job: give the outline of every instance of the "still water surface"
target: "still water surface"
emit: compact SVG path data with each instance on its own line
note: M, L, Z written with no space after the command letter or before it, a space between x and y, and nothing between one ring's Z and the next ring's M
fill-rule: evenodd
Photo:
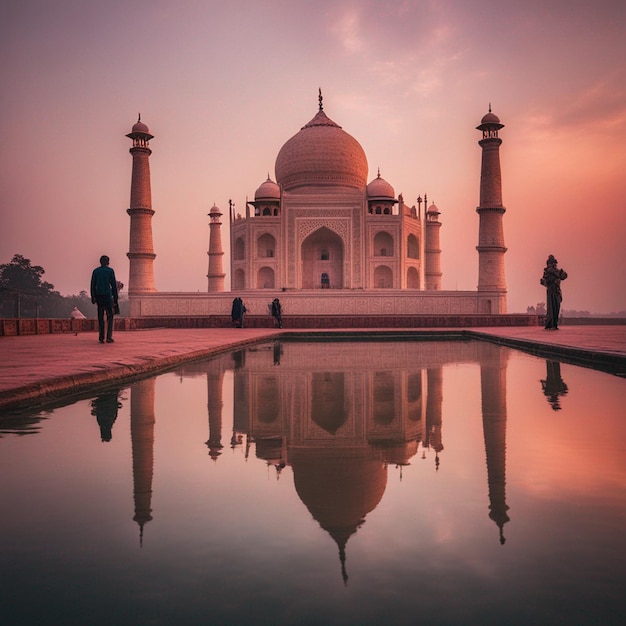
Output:
M541 359L480 342L277 343L257 345L51 410L0 420L0 624L623 624L625 610L626 556L626 380L603 373Z

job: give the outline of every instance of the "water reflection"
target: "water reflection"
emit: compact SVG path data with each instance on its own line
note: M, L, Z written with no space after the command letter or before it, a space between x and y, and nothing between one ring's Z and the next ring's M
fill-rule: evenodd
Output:
M112 429L118 415L118 409L122 408L122 403L119 401L120 389L110 390L99 395L91 401L91 414L95 416L100 429L101 442L110 442L112 439Z
M36 437L6 437L0 441L0 497L6 512L0 519L0 571L10 572L0 590L6 623L50 623L49 614L63 616L63 623L83 623L85 611L100 607L91 623L134 623L139 613L144 623L203 623L209 613L213 623L263 623L258 614L271 616L270 623L414 623L416 614L426 623L574 623L590 606L599 607L589 623L608 623L623 612L623 565L626 468L622 452L626 434L622 414L624 380L564 364L565 386L558 365L487 343L418 341L395 343L310 343L276 342L252 346L210 361L185 364L174 372L132 384L128 392L114 389L51 411ZM556 415L546 400L566 387L569 400ZM15 432L27 432L43 414L10 423ZM588 424L594 414L594 449L589 449ZM94 415L105 435L96 439ZM32 589L37 589L39 604L32 603Z
M567 395L568 387L561 377L560 361L546 360L546 379L542 379L541 382L543 392L554 411L561 410L560 397Z
M230 447L244 446L246 459L253 443L257 456L279 473L288 466L292 468L296 492L312 516L337 544L342 578L347 583L346 546L381 500L387 486L387 466L406 467L421 448L423 458L433 450L435 471L439 468L444 447L442 410L443 396L443 367L449 363L480 363L484 446L486 454L489 518L497 525L500 544L505 542L503 527L509 520L505 489L506 469L506 373L509 351L500 347L481 343L427 344L395 344L393 350L382 351L376 343L291 344L286 351L280 341L233 352L232 357L184 366L178 372L183 377L207 374L209 438L206 443L211 458L216 462L222 452L222 420L224 371L233 369L233 428ZM154 387L146 384L132 387L133 405L153 406ZM151 446L151 439L145 438L144 445ZM152 460L149 450L144 455Z

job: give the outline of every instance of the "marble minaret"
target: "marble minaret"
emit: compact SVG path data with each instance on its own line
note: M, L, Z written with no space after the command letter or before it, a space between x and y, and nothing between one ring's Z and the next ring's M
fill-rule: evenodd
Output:
M208 292L224 292L224 286L225 274L223 270L223 259L224 253L222 248L221 233L221 223L220 219L222 214L219 208L214 204L209 213L210 222L209 226L210 230L209 246L208 255L209 259L207 276L208 280Z
M440 229L441 227L438 217L440 213L437 207L433 203L426 211L425 234L425 272L426 290L441 290L442 279L441 262Z
M503 216L506 210L502 202L502 188L499 149L502 141L498 136L498 131L504 126L496 115L492 113L490 105L489 111L482 119L477 129L482 131L483 138L478 142L482 149L482 156L480 190L480 203L476 210L480 216L478 250L479 262L478 291L493 291L506 293L504 255L507 249L504 242L503 223ZM500 310L499 313L506 313L506 310ZM481 311L489 314L493 311Z
M128 256L129 260L129 282L128 289L129 295L156 291L154 283L153 264L156 254L154 253L151 221L154 213L152 208L149 157L151 153L149 142L153 137L139 115L138 122L133 125L131 133L126 135L133 143L130 153L133 159L130 202L130 207L127 211L130 216L130 239Z

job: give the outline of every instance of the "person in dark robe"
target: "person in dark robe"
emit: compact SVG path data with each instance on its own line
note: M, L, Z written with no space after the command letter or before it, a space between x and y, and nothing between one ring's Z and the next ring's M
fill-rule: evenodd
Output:
M547 293L546 297L547 303L547 309L545 329L558 329L561 301L562 303L561 281L565 280L568 276L566 272L562 269L558 268L557 261L553 255L549 255L540 283L546 287Z
M271 304L271 314L276 320L278 324L278 328L282 328L282 308L279 299L275 298Z
M243 328L244 324L244 315L247 309L245 307L241 298L236 296L233 301L232 306L231 315L233 326L236 327Z

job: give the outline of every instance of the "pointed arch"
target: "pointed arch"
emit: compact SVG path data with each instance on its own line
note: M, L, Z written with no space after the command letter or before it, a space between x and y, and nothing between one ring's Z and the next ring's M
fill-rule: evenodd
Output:
M323 226L313 232L303 240L301 247L301 286L304 290L325 287L343 289L344 279L343 273L344 259L344 245L341 237L328 228ZM323 274L327 283L322 282Z

